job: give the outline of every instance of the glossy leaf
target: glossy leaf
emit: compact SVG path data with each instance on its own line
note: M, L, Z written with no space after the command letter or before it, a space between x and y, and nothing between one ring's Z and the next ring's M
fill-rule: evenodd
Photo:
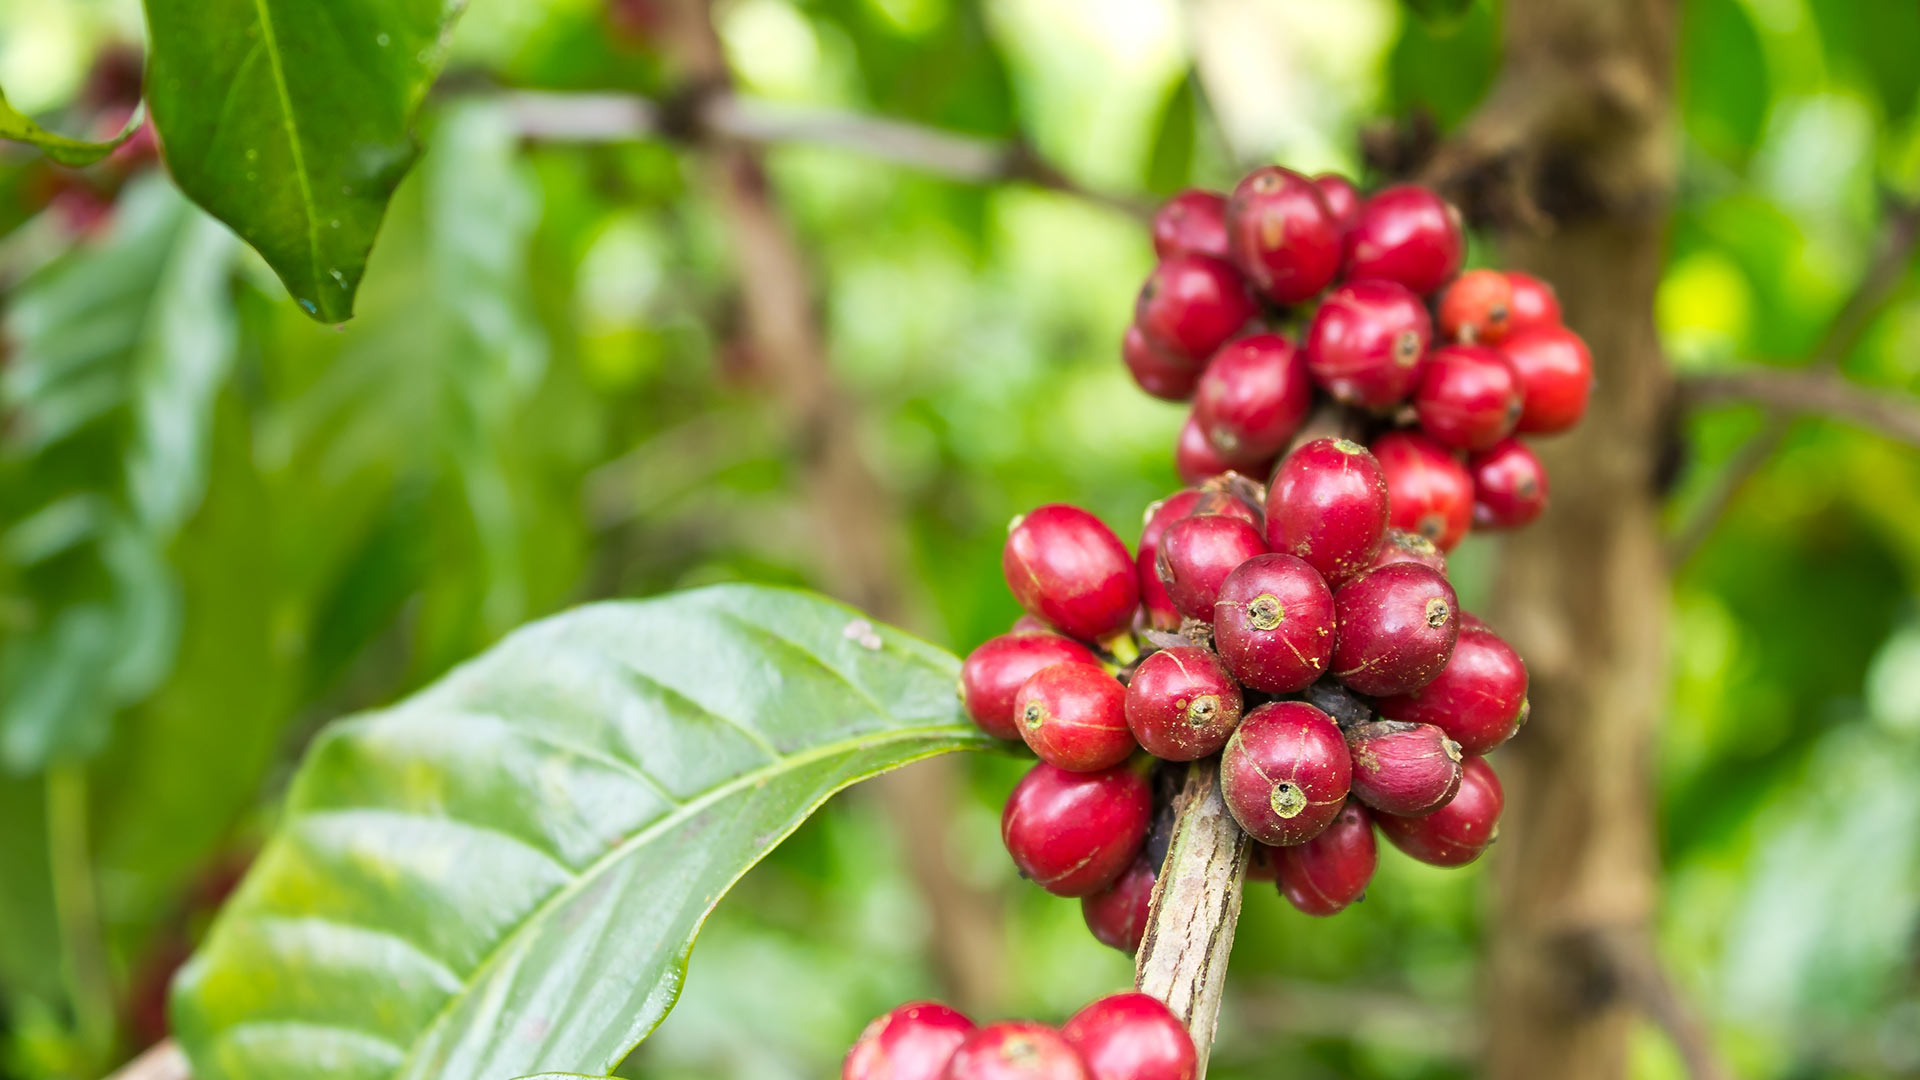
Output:
M29 144L37 147L51 160L70 167L83 167L101 160L130 138L144 120L144 109L136 108L122 130L111 139L99 141L71 138L47 130L14 108L0 90L0 139Z
M994 745L959 714L955 658L814 595L766 587L722 586L655 600L594 605L532 625L402 705L338 722L311 749L294 782L283 827L176 986L174 1024L201 1080L260 1076L345 1079L509 1077L549 1068L606 1073L660 1022L678 995L693 937L720 895L834 792L859 779L934 753Z
M1146 187L1156 194L1172 194L1190 183L1195 158L1198 100L1194 73L1188 72L1171 91L1158 117L1146 167Z
M303 309L322 322L342 322L352 314L354 296L390 196L418 153L408 128L443 59L445 40L463 0L150 0L146 5L151 52L147 90L172 174L183 190L262 254Z

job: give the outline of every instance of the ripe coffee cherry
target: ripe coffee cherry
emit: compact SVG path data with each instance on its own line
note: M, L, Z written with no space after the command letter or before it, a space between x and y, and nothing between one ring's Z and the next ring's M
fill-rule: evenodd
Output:
M1349 440L1322 438L1304 444L1283 460L1268 494L1266 506L1266 541L1271 550L1297 555L1319 572L1334 587L1368 567L1383 542L1389 514L1389 494L1383 469L1366 448Z
M1582 338L1561 326L1513 333L1500 349L1515 374L1523 403L1516 430L1523 433L1545 434L1564 431L1578 422L1586 410L1592 379L1592 358Z
M1465 272L1445 289L1438 306L1438 320L1442 337L1445 341L1487 345L1497 345L1509 332L1513 290L1506 274L1496 270L1476 269Z
M1547 473L1534 451L1518 439L1510 438L1469 457L1468 467L1474 481L1475 494L1474 517L1476 526L1486 528L1518 528L1535 520L1545 509L1548 497Z
M1236 465L1219 453L1211 444L1196 418L1190 415L1180 431L1175 454L1176 470L1182 481L1189 484L1198 484L1209 478L1234 469ZM1260 466L1247 466L1249 471L1260 472Z
M1080 663L1063 663L1039 670L1022 685L1015 699L1015 713L1023 740L1044 761L1072 771L1091 772L1124 762L1136 747L1124 714L1126 688L1102 667Z
M1425 305L1405 286L1386 280L1349 281L1333 290L1319 306L1305 338L1304 352L1311 377L1338 401L1369 409L1385 409L1403 400L1416 387L1432 336L1432 324Z
M1020 739L1020 730L1016 720L1014 699L1022 684L1040 669L1063 663L1098 665L1098 658L1082 644L1048 632L1011 632L985 641L968 656L961 668L960 691L969 715L984 732L1002 739Z
M1022 613L1010 626L1009 633L1044 633L1059 637L1053 630L1042 621L1030 614Z
M1095 1080L1078 1052L1054 1029L1038 1023L1014 1021L994 1024L977 1030L957 1049L942 1075L944 1080Z
M1446 574L1446 558L1432 542L1420 534L1397 528L1389 528L1381 548L1368 568L1370 569L1396 562L1410 562L1426 566L1442 574Z
M1190 397L1203 369L1200 363L1177 355L1155 345L1137 326L1129 325L1123 340L1122 358L1134 380L1149 395L1169 401L1184 401Z
M1131 992L1112 995L1092 1002L1068 1020L1060 1034L1081 1053L1094 1080L1193 1080L1197 1067L1196 1048L1186 1028L1160 1000L1142 993Z
M1129 954L1137 952L1147 927L1152 890L1155 882L1155 868L1146 858L1139 858L1106 889L1082 898L1083 917L1095 938L1105 945Z
M1213 620L1215 648L1238 682L1247 687L1271 693L1292 693L1314 683L1328 667L1334 646L1333 595L1319 573L1297 556L1275 553L1253 557L1229 574L1220 589Z
M1185 616L1210 622L1221 584L1230 572L1249 559L1267 550L1259 529L1240 518L1221 514L1201 514L1184 518L1172 524L1159 541L1156 567L1176 608Z
M1146 612L1148 624L1156 629L1172 631L1178 628L1181 617L1158 574L1157 551L1159 541L1168 525L1190 514L1201 497L1201 491L1188 489L1151 504L1147 509L1140 542L1135 562L1142 606Z
M1436 726L1388 720L1359 724L1345 732L1353 764L1352 795L1368 806L1387 813L1415 816L1432 813L1454 797L1462 781L1461 747Z
M1206 437L1223 458L1241 466L1263 462L1281 452L1303 421L1312 402L1313 386L1302 353L1290 342L1277 334L1259 334L1236 340L1216 352L1196 387L1193 413Z
M1380 278L1395 281L1422 295L1435 291L1457 273L1464 255L1464 238L1458 211L1433 191L1416 185L1399 185L1380 190L1362 203L1346 234L1346 274L1349 279Z
M976 1028L972 1021L952 1008L934 1002L911 1002L900 1006L869 1023L843 1060L842 1080L938 1080L957 1049Z
M1412 692L1435 678L1450 657L1459 632L1458 603L1453 588L1441 574L1414 563L1396 563L1368 571L1352 580L1334 594L1337 631L1331 673L1355 691L1372 697Z
M1180 357L1200 363L1234 335L1256 312L1256 306L1237 271L1228 262L1202 255L1178 255L1158 263L1143 287L1136 302L1135 321L1150 341Z
M1148 781L1123 765L1087 774L1071 772L1041 761L1016 785L1003 810L1002 839L1021 874L1055 895L1081 898L1106 888L1132 862L1144 842L1152 808Z
M1472 517L1473 487L1471 475L1452 453L1433 440L1416 432L1391 432L1376 439L1371 448L1385 474L1389 491L1390 525L1426 537L1443 552L1449 551L1466 535Z
M1229 258L1228 241L1225 221L1226 197L1218 193L1199 189L1188 189L1176 195L1161 207L1152 220L1151 232L1156 255L1163 259L1182 254L1197 254L1224 260Z
M1351 761L1339 728L1325 713L1303 702L1284 701L1267 704L1248 712L1223 751L1220 769L1222 799L1243 829L1261 843L1278 846L1302 843L1320 833L1336 816L1349 791Z
M1318 835L1299 845L1270 849L1275 863L1278 890L1294 907L1311 916L1330 916L1362 898L1377 866L1377 852L1370 813L1350 797L1329 826Z
M1445 445L1470 450L1486 449L1512 432L1522 412L1521 388L1513 370L1498 351L1485 346L1457 345L1437 349L1429 356L1413 399L1423 432Z
M1462 628L1452 656L1434 680L1418 690L1378 701L1380 715L1393 719L1436 726L1458 743L1467 755L1484 755L1507 741L1524 721L1527 711L1528 671L1517 652L1483 623L1462 612Z
M1313 180L1280 166L1266 166L1249 173L1235 188L1226 206L1226 226L1233 262L1261 292L1278 304L1296 304L1315 296L1333 280L1342 262L1342 228Z
M1129 627L1139 598L1132 562L1124 544L1097 518L1081 508L1051 503L1013 520L1003 552L1003 573L1011 591L1024 609L1070 635L1088 641L1097 641Z
M1509 270L1506 274L1511 291L1510 312L1508 332L1511 336L1537 329L1562 325L1561 306L1551 285L1530 275Z
M1401 817L1384 814L1374 816L1382 833L1401 851L1421 862L1447 867L1463 866L1475 860L1497 837L1498 821L1504 805L1504 796L1496 775L1482 757L1474 756L1466 758L1460 789L1452 801L1435 812L1419 817Z
M1343 230L1351 223L1357 214L1362 197L1349 179L1339 174L1330 172L1319 174L1312 179L1319 190L1329 210Z
M1150 654L1135 671L1125 692L1125 718L1134 738L1154 757L1170 761L1192 761L1218 752L1239 722L1243 706L1242 691L1218 656L1209 649L1179 645Z

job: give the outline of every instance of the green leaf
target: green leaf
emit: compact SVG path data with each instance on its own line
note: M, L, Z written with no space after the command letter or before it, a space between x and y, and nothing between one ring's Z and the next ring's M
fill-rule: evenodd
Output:
M996 745L964 719L954 693L955 658L811 594L754 586L721 586L650 601L598 604L534 624L401 705L335 723L314 745L294 780L283 826L176 985L172 1018L199 1080L267 1076L284 1080L511 1077L545 1069L606 1073L660 1022L677 997L694 936L721 894L833 793L857 780L938 752Z
M1445 28L1456 24L1474 4L1474 0L1403 0L1404 5L1423 21L1431 25Z
M70 138L48 131L15 109L0 90L0 139L30 144L39 148L47 157L60 164L72 167L83 167L101 160L133 135L145 118L143 106L136 108L120 133L106 141L93 141Z
M1190 70L1171 92L1156 123L1154 138L1149 154L1145 179L1148 190L1158 194L1171 194L1190 183L1196 144L1197 93L1194 75Z
M147 0L151 56L146 91L164 141L169 168L182 190L261 252L302 308L320 321L341 322L352 315L353 299L389 198L418 153L408 128L443 59L448 31L464 0Z

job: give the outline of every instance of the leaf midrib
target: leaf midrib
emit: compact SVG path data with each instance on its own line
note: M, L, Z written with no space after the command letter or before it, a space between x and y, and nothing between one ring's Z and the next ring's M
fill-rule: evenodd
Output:
M317 310L324 314L324 284L321 274L316 206L304 157L304 152L267 0L252 0L262 31L262 40L282 112L282 126L289 143L294 173L301 197L308 240L309 258L315 293L313 300Z

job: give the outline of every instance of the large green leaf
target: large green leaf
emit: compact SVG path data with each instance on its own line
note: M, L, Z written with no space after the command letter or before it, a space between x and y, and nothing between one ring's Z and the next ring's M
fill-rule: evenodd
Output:
M403 704L336 723L314 745L294 782L283 826L176 986L173 1019L198 1078L498 1078L546 1070L607 1072L659 1023L677 997L694 934L721 894L834 792L861 778L938 752L994 745L961 716L953 687L958 662L937 648L867 622L850 609L800 591L724 585L656 600L595 605L534 624Z
M148 0L146 6L151 52L147 92L173 177L195 201L229 225L265 257L303 309L322 321L339 322L351 317L354 295L391 194L418 153L408 128L443 59L446 35L464 0Z
M14 108L0 90L0 139L35 145L49 158L63 165L78 167L89 165L102 159L132 136L144 119L144 110L137 107L121 131L109 140L83 140L60 135L44 128Z

